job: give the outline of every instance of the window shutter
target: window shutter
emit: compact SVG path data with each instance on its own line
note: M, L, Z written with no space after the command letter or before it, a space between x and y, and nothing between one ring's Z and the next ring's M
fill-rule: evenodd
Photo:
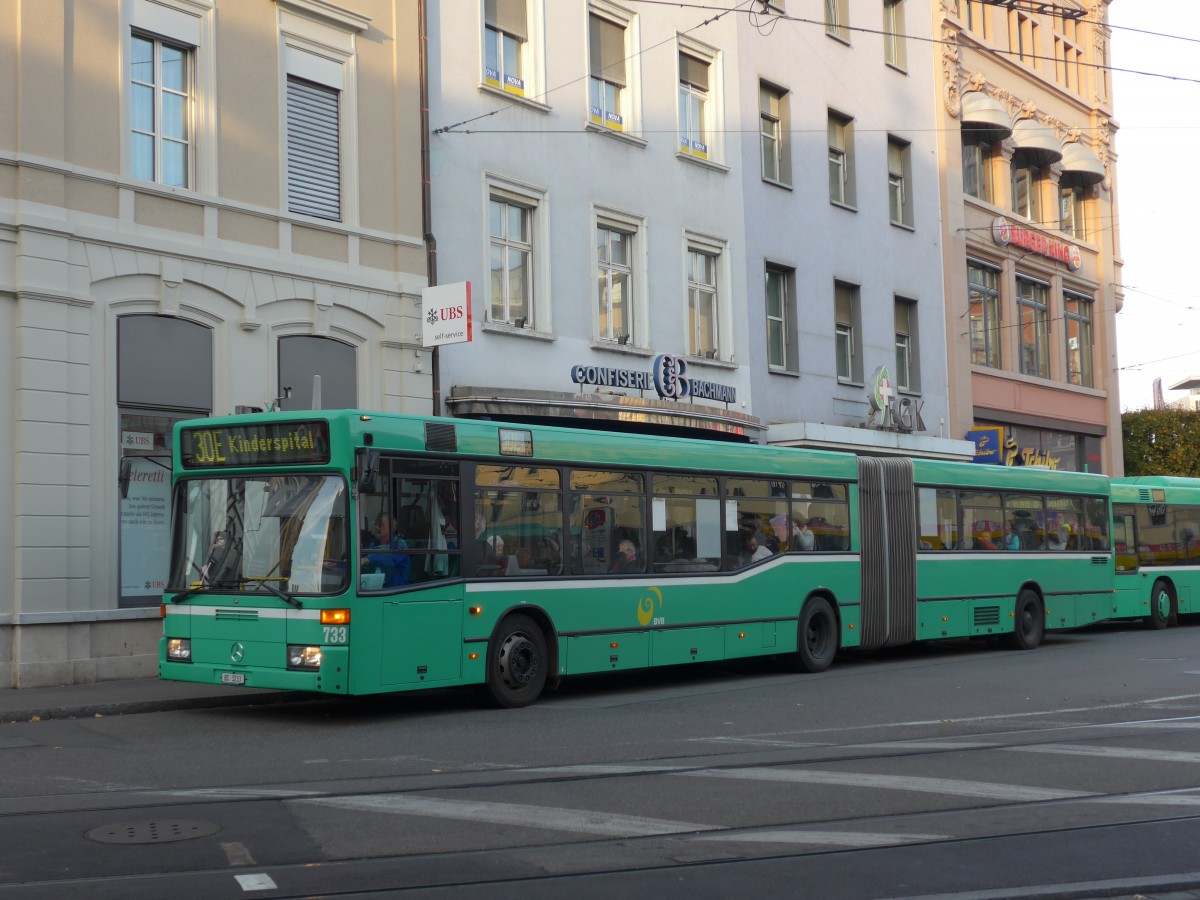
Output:
M485 0L485 23L490 26L521 41L527 41L528 32L526 14L526 0Z
M778 121L781 119L781 99L780 94L773 90L760 84L760 113Z
M591 72L592 76L623 88L626 86L625 69L624 29L619 25L605 18L592 14L589 18L589 45Z
M679 62L680 81L703 91L709 91L709 63L683 53L679 53Z
M341 220L340 193L339 92L334 90L289 76L287 86L287 182L289 211L337 221Z

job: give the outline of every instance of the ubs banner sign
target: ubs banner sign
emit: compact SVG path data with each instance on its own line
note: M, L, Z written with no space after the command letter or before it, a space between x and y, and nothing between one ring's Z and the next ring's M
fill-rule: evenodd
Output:
M669 354L661 354L655 358L652 372L583 365L571 366L571 381L582 386L624 388L642 391L653 390L662 398L675 400L702 399L725 403L736 403L736 387L688 377L687 372L687 361L681 357Z
M422 346L429 347L472 341L471 296L471 282L461 282L425 288L422 292L422 309L423 317Z

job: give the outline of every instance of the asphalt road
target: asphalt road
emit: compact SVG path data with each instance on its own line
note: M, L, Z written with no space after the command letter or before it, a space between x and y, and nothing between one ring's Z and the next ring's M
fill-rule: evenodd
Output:
M514 897L818 897L824 898L1177 896L1200 888L1200 626L1148 633L1129 627L1102 627L1050 638L1039 650L1024 653L963 641L845 658L821 676L787 674L768 662L578 679L525 710L488 710L467 690L0 725L1 898L37 898Z

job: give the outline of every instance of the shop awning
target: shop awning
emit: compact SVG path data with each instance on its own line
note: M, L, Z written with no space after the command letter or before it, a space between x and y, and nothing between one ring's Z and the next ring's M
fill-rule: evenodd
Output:
M1012 138L1019 151L1025 151L1037 156L1039 165L1047 165L1060 161L1063 156L1063 148L1053 130L1032 119L1023 119L1014 124Z
M1005 107L998 101L981 92L972 91L963 95L961 103L961 118L964 128L985 128L999 132L1002 139L1011 135L1013 130L1011 119Z
M1089 185L1102 181L1106 176L1105 168L1096 154L1089 148L1079 142L1074 142L1063 145L1063 155L1061 163L1064 172L1073 174Z

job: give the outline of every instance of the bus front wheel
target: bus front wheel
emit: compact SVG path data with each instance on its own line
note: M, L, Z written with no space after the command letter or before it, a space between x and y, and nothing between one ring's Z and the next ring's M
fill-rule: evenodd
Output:
M822 597L813 597L804 604L798 624L798 648L793 660L796 670L808 673L819 673L829 668L837 653L839 639L837 618L828 600Z
M1153 630L1160 630L1167 627L1171 619L1173 608L1173 601L1170 587L1165 580L1159 579L1154 582L1150 599L1150 615L1143 620L1146 627Z
M1018 595L1014 610L1014 631L1008 638L1009 647L1020 650L1031 650L1036 648L1042 643L1045 627L1045 616L1040 598L1035 592L1029 589L1023 589Z
M489 648L487 683L488 693L496 705L505 708L519 708L534 702L541 693L546 683L548 674L548 657L546 640L541 628L531 618L521 615L507 617L497 630Z

